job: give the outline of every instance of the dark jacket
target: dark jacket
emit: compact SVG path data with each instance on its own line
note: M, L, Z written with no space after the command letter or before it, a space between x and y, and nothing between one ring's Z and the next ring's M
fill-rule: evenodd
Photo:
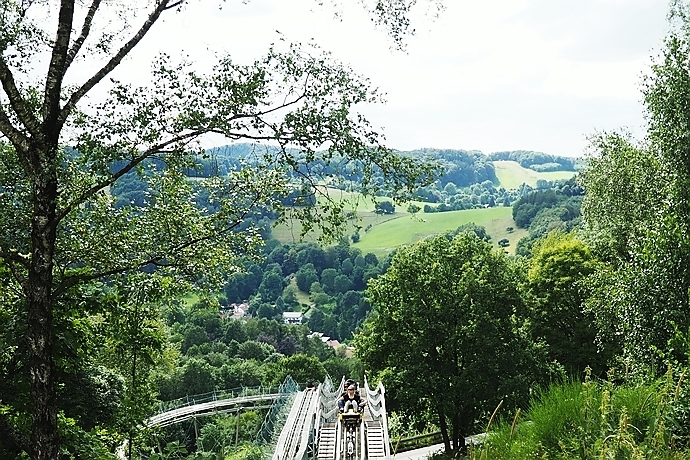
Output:
M362 400L358 391L355 392L352 398L348 395L347 391L342 394L338 400L338 407L342 412L344 409L346 401L354 401L357 408L359 408Z

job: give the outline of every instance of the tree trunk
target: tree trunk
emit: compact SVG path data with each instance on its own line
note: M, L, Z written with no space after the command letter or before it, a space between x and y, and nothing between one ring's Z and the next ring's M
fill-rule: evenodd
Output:
M443 408L440 404L437 407L437 412L439 419L439 425L442 435L444 443L445 451L448 453L452 452L451 449L451 443L450 438L448 434L448 428Z
M52 303L53 259L56 238L55 217L57 189L57 180L54 168L42 168L40 164L35 164L33 183L33 210L31 234L32 244L31 260L26 293L28 313L27 341L29 350L30 388L32 404L32 427L30 439L31 445L30 457L36 460L52 460L58 457L59 443L57 431L57 404L54 384L55 368L53 356L53 307ZM42 152L35 157L35 163L52 164L54 156L51 152Z
M461 426L461 418L459 414L455 414L452 419L453 427L453 447L455 452L464 452L466 448L465 438L460 428ZM456 405L456 407L460 407L460 405Z

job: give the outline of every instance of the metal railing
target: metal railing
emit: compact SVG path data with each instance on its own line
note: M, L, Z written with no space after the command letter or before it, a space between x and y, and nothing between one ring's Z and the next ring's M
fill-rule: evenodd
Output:
M372 418L380 423L382 428L383 444L385 458L390 458L390 441L389 437L387 415L385 401L385 389L382 383L380 382L373 391L369 386L368 381L365 374L364 379L364 387L367 397L367 405Z
M407 451L437 444L443 442L441 431L435 431L433 432L397 439L392 444L393 454L401 453Z
M277 441L277 436L275 436L275 429L277 426L282 427L289 412L291 404L295 395L299 390L299 385L293 380L291 376L288 376L278 390L279 396L274 399L274 403L265 418L256 436L255 440L257 444L274 446Z
M184 397L168 401L161 401L155 414L159 414L184 407L214 401L220 400L240 398L248 396L274 394L278 394L283 385L277 386L240 387L227 390L215 390L211 392L194 395L188 395Z

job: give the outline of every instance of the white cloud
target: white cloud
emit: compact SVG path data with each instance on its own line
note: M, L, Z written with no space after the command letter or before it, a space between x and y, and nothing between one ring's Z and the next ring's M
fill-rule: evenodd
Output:
M245 4L239 0L227 0L220 11L209 2L193 2L184 12L166 20L134 55L134 74L144 74L152 55L163 50L176 57L176 48L188 52L200 67L211 68L215 52L228 52L238 61L246 62L260 56L281 35L288 40L307 42L310 38L367 77L387 94L386 106L362 108L375 126L384 126L390 146L402 149L433 147L478 149L488 153L495 150L534 149L556 154L581 155L586 135L597 129L612 129L623 125L640 134L643 122L639 90L639 75L648 68L650 55L657 53L666 29L666 1L655 0L446 0L447 11L434 22L420 10L413 19L418 35L407 38L407 53L391 50L391 41L383 31L376 30L357 2L341 1L341 9L313 0L252 0Z

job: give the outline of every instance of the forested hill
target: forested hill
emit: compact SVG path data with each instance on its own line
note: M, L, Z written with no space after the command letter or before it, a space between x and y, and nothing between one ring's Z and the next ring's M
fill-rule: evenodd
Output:
M531 169L539 172L562 171L576 171L580 168L582 160L578 158L556 156L540 152L520 150L515 151L505 151L495 152L489 155L489 159L492 161L504 160L515 161L525 168Z
M429 158L438 161L444 166L445 172L443 176L439 179L442 187L451 182L457 186L462 187L467 187L473 184L488 181L494 183L498 183L498 179L496 175L494 166L488 156L479 151L475 150L470 151L464 150L438 149L425 148L411 151L399 151L398 154L419 158Z
M540 152L523 150L495 152L488 155L476 150L422 148L408 151L396 151L399 155L439 161L444 167L446 173L439 179L442 187L451 182L455 185L461 187L467 187L473 184L489 181L495 184L499 182L494 168L493 161L506 160L515 161L525 168L531 169L539 172L556 171L576 171L579 167L580 159L556 156ZM208 158L201 160L203 167L192 175L203 175L207 172L218 172L222 174L228 171L233 165L237 165L240 158L250 159L260 155L271 147L245 143L215 147L206 151Z

